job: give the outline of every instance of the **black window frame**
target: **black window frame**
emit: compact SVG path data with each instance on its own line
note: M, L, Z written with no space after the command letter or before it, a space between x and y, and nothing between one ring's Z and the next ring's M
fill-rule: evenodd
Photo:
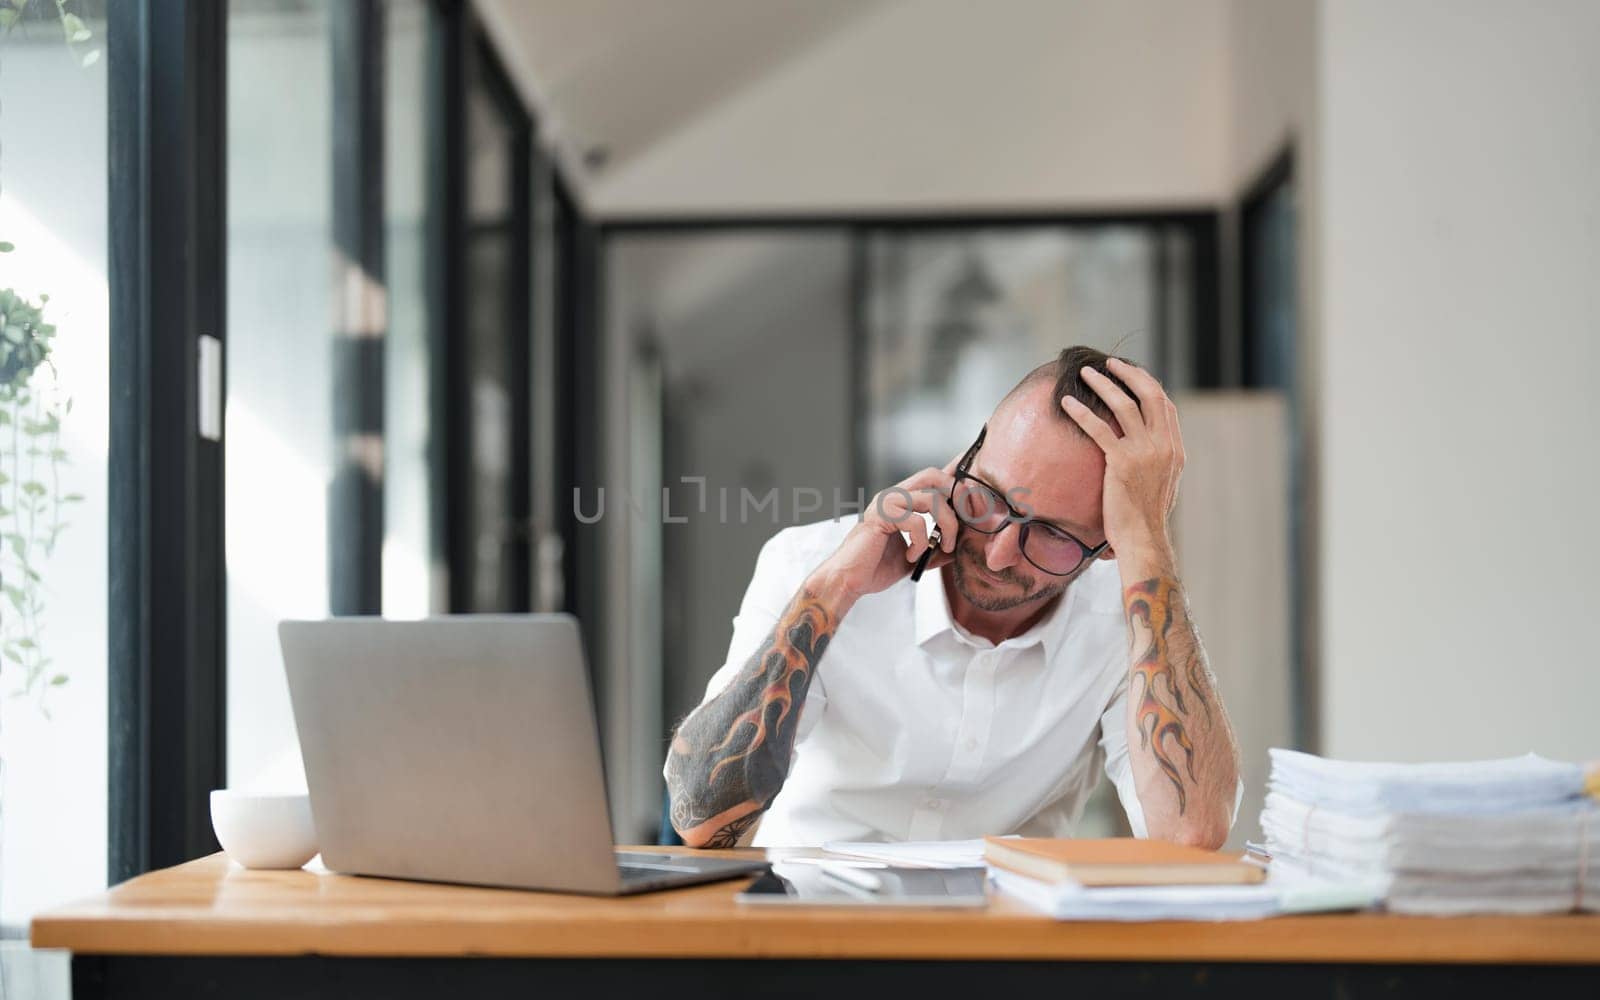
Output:
M226 617L224 564L223 443L200 435L199 338L210 335L222 343L226 385L225 153L226 61L225 6L208 0L122 0L107 6L110 432L108 464L108 879L113 882L217 850L209 818L209 791L225 784Z

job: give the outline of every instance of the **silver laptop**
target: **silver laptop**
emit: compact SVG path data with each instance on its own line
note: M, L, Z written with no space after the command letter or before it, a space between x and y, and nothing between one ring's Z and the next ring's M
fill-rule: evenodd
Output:
M409 622L364 618L282 622L279 633L322 859L330 869L344 873L607 895L633 893L730 878L764 870L765 864L699 856L617 852L613 847L593 705L575 618L560 615L460 616Z

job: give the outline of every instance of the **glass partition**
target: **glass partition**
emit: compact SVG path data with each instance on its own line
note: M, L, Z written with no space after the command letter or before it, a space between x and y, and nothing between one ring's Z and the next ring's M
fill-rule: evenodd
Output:
M430 422L429 255L426 237L428 112L428 56L430 17L427 0L390 0L386 7L384 50L384 231L388 330L385 343L384 492L385 532L382 553L382 611L388 617L417 618L446 607L442 554L432 548L428 450L435 429Z
M1040 225L997 228L883 229L868 233L865 252L863 457L867 482L882 487L926 466L942 466L952 458L952 442L969 442L998 401L1025 373L1068 345L1087 344L1120 354L1167 379L1179 369L1170 356L1187 331L1188 237L1153 225Z
M329 614L329 488L335 469L333 396L335 263L332 250L332 26L325 6L289 0L230 0L228 13L227 94L227 308L228 342L226 407L227 755L229 785L297 783L300 779L295 732L275 629L282 618L320 618Z

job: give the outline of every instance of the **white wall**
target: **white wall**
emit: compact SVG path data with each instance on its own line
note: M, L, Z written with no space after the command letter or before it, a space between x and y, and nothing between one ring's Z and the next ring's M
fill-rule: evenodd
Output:
M1228 10L1228 151L1232 194L1258 174L1291 142L1302 145L1315 140L1317 24L1317 0L1231 0Z
M1226 189L1227 157L1224 122L1227 85L1225 1L1101 0L1065 4L1056 0L918 0L888 5L834 32L587 184L589 205L600 215L1046 208L1055 210L1211 204Z
M1537 751L1570 759L1600 755L1593 715L1600 691L1592 631L1600 541L1592 523L1600 477L1594 378L1600 358L1600 72L1600 5L1582 0L1531 3L1341 0L1321 10L1323 482L1322 486L1324 750L1350 757L1445 758Z

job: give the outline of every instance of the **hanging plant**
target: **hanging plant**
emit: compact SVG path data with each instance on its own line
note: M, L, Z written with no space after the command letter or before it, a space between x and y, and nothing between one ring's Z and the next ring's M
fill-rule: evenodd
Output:
M52 670L53 662L43 649L41 633L45 599L40 563L50 556L68 523L63 516L68 506L83 501L81 494L59 492L60 473L69 458L61 442L62 419L71 412L71 399L60 397L50 356L55 329L42 315L48 296L35 305L10 289L0 289L0 596L0 670L20 669L22 677L12 693L39 697L41 709L48 715L45 697L49 689L67 683L67 675Z
M13 696L33 696L48 719L47 692L68 682L68 675L55 669L41 642L45 599L40 563L50 556L68 523L63 516L67 506L83 501L82 495L60 491L60 473L69 458L61 442L62 419L71 412L71 399L61 395L50 355L56 327L45 320L43 310L50 297L41 294L37 305L12 288L0 289L0 676L20 670L21 682L11 688ZM100 48L80 48L94 36L80 16L68 8L68 0L54 0L52 13L59 22L65 43L85 68L100 59ZM0 40L28 18L44 14L27 0L0 0ZM12 254L17 248L0 232L0 254Z

